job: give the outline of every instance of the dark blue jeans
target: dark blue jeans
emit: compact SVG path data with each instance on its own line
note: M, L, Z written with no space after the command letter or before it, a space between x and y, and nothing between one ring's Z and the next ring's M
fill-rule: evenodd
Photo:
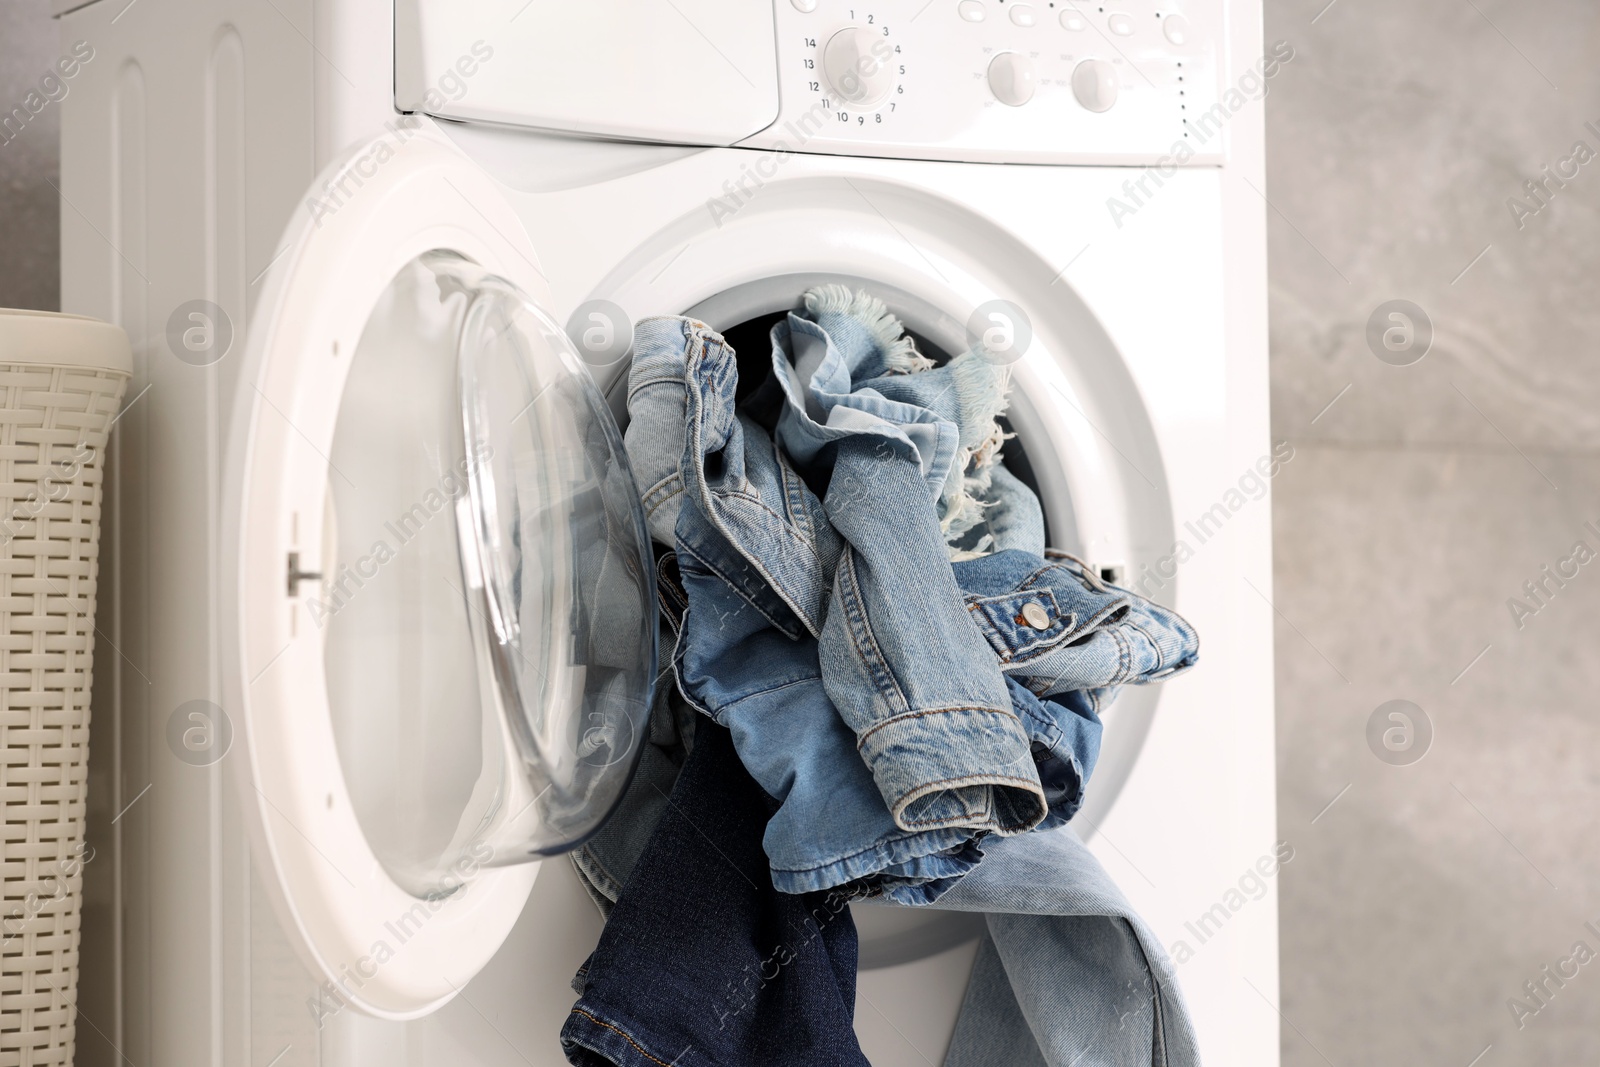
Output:
M694 746L669 797L655 833L626 880L597 947L577 977L582 993L560 1035L569 1063L583 1067L750 1067L868 1067L853 1030L858 939L844 893L781 894L774 889L761 839L774 804L742 767L726 729L705 719L696 724Z

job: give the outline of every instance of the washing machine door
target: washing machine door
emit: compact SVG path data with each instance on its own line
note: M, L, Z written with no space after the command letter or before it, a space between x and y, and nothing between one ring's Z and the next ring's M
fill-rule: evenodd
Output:
M646 529L617 428L581 357L546 309L548 291L520 222L494 182L433 131L395 126L323 174L289 228L253 321L226 456L223 579L225 712L237 738L223 765L239 782L261 869L287 929L324 984L322 1012L352 1005L387 1018L412 1018L441 1006L490 959L522 910L542 857L576 846L601 824L623 792L644 738L655 668L655 602Z

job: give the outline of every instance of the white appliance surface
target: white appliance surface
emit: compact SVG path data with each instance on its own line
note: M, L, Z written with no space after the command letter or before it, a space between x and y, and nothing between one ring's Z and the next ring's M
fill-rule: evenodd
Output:
M280 514L254 514L238 494L238 443L274 417L283 488L313 501L328 476L304 452L330 430L342 377L309 361L361 326L397 255L422 240L498 264L560 323L586 299L613 300L632 317L692 310L721 327L784 305L808 282L832 276L877 288L920 334L950 349L964 345L964 318L984 300L1009 299L1030 315L1035 345L1014 367L1014 422L1041 484L1054 541L1138 582L1183 542L1192 550L1175 574L1146 588L1190 617L1204 637L1202 668L1155 691L1129 692L1108 713L1106 747L1079 830L1169 948L1210 1063L1277 1064L1276 892L1248 902L1203 941L1190 932L1274 848L1269 496L1247 502L1202 541L1189 532L1269 453L1260 103L1225 114L1226 134L1150 185L1127 214L1107 207L1147 174L1185 131L1164 109L1188 89L1209 102L1261 61L1259 5L1221 0L1035 5L957 0L851 9L828 0L676 5L626 26L611 3L542 24L540 5L486 4L454 20L437 0L216 1L144 0L136 7L94 2L61 17L65 40L93 39L96 51L63 107L63 306L124 324L135 344L135 403L120 422L109 487L89 823L97 855L86 898L80 1063L330 1064L561 1064L556 1034L575 997L568 985L601 923L564 859L513 869L499 891L467 896L449 929L473 931L477 899L494 902L445 994L382 1019L319 995L341 964L306 947L361 907L358 894L331 910L308 898L318 879L288 875L290 827L262 790L296 789L296 767L318 765L318 790L338 768L287 749L272 769L251 768L256 675L228 638L265 624L240 615L234 545L241 519L271 550L312 544ZM874 1065L939 1063L976 946L969 920L858 906L863 959L856 1023ZM828 44L848 29L833 57L871 54L872 35L892 37L909 57L903 83L834 87L836 128L781 144L783 126L816 106L805 71L829 68ZM244 738L238 751L205 768L171 759L164 739L169 711L193 698L218 702ZM165 339L168 315L191 300L213 301L235 331L233 349L206 367L174 359ZM601 77L647 44L698 56L645 101ZM474 172L464 204L417 196L409 176L443 151ZM570 96L554 93L535 61L559 45L573 56L604 54L592 68L563 59ZM916 99L901 114L838 106L845 91ZM405 214L361 198L410 187ZM395 97L406 107L458 121L397 123Z
M447 0L398 0L396 94L402 107L444 117L656 141L970 161L1153 163L1183 144L1203 162L1221 162L1225 140L1206 119L1227 90L1225 0L1062 0L1058 3L955 0L913 5L887 0L806 0L802 3L641 5L612 0L519 14L526 0L498 0L466 6Z
M669 4L641 4L622 0L527 7L526 0L496 0L467 4L445 0L397 0L395 7L395 101L401 109L451 117L655 141L728 144L770 125L778 110L773 7L762 3L732 4L709 0L682 0Z

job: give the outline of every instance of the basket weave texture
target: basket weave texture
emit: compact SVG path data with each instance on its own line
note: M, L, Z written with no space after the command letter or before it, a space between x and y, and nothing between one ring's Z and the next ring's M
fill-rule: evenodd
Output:
M4 819L0 858L0 1067L71 1065L74 1053L82 867L93 858L84 844L86 772L104 452L129 376L110 370L0 362L0 756L0 801Z

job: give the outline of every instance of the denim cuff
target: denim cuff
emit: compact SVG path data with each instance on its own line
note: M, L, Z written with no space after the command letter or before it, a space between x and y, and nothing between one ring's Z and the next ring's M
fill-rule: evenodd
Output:
M607 1013L599 1006L580 1001L571 1011L561 1033L561 1040L569 1062L585 1067L655 1067L672 1061L662 1057L672 1054L672 1050L661 1048L650 1051L647 1040L600 1016Z
M923 905L933 903L979 863L984 851L978 845L982 835L963 828L944 828L913 834L893 833L856 852L803 868L786 868L774 863L771 869L773 884L780 892L795 894L846 887L853 897L883 895L907 905Z
M907 831L954 827L991 831L1005 836L1030 830L1046 816L1046 803L1023 726L1013 711L979 707L919 708L879 722L859 735L859 749L886 801L896 824Z

